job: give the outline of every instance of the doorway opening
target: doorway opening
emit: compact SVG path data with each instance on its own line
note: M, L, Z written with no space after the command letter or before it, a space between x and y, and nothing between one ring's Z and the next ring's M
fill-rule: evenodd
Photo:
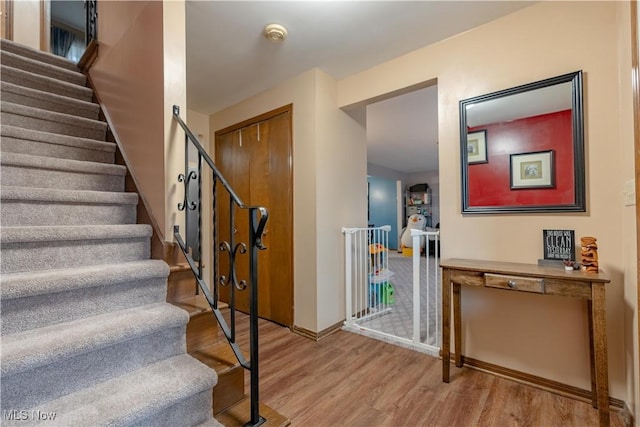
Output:
M437 85L435 80L411 91L379 100L366 106L367 164L367 178L369 191L368 224L375 227L389 225L393 228L389 235L391 249L402 250L402 236L410 222L409 217L414 214L423 216L420 223L422 228L439 228L440 219L439 198L438 116Z
M92 17L91 8L95 9L95 1L54 0L50 2L50 52L56 55L64 57L76 63L81 59L86 49L88 41L87 32L89 15Z

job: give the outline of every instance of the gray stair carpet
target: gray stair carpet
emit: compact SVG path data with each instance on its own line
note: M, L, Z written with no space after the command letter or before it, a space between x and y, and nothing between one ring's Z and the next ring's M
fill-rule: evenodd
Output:
M114 164L115 144L105 141L107 128L84 75L70 61L2 39L0 43L1 74L0 184L0 374L2 426L221 426L212 415L212 390L217 382L217 373L186 353L186 326L190 318L187 312L166 302L168 267L164 261L150 259L151 226L136 223L138 194L124 192L125 167Z

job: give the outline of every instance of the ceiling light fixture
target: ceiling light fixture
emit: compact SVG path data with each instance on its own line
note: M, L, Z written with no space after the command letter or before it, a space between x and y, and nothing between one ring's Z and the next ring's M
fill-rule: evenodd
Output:
M280 42L284 40L287 36L287 30L284 26L277 24L270 24L265 27L264 32L265 37L269 40L275 42Z

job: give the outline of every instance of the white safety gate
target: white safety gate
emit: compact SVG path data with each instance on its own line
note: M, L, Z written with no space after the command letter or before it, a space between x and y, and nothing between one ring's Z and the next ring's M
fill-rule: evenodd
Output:
M370 228L342 228L345 239L345 275L346 317L344 328L348 330L438 356L441 342L441 324L440 303L441 281L439 262L439 231L426 231L412 230L413 248L425 248L414 252L410 257L388 249L389 245L388 236L391 226Z

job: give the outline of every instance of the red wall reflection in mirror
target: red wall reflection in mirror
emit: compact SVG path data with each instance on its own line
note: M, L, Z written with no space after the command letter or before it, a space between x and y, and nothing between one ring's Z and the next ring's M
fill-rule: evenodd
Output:
M558 112L505 122L469 128L468 132L486 129L486 139L488 154L488 162L468 165L469 189L469 207L493 206L550 205L571 204L575 202L574 159L572 124L572 110ZM555 188L535 189L521 189L511 190L510 185L510 155L540 151L554 150L555 164Z

